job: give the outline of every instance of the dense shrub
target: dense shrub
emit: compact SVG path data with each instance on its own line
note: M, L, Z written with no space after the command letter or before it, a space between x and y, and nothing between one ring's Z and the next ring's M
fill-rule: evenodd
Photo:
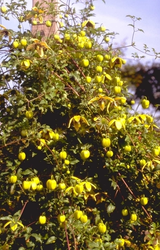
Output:
M129 113L132 108L126 101L129 95L127 89L127 82L121 81L121 67L126 63L117 52L113 51L109 38L113 34L100 27L90 20L85 20L84 17L92 13L93 7L89 1L83 9L80 17L76 17L74 10L69 8L67 13L63 13L63 9L57 14L61 15L59 34L53 34L44 40L39 34L33 38L30 31L23 32L21 26L25 20L35 19L39 21L52 10L54 14L53 3L48 4L48 8L44 9L37 4L32 10L27 11L24 4L17 3L17 9L13 3L2 9L4 17L8 17L10 12L20 20L19 31L8 30L1 24L1 55L3 52L3 60L1 64L0 85L1 89L0 104L0 119L1 123L0 136L0 182L1 190L0 197L1 201L0 212L0 243L1 249L44 249L67 250L76 249L159 249L159 207L160 203L159 194L160 184L159 173L160 161L159 157L160 149L157 128L155 131L154 118L148 114ZM148 108L149 104L148 99L143 99L142 108Z

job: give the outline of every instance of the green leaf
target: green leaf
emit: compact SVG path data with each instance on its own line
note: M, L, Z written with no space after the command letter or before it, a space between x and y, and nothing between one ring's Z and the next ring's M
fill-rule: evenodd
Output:
M138 29L138 31L140 31L144 33L145 32L141 29Z
M115 209L116 207L111 203L110 203L107 208L107 212L108 214L112 213Z
M10 214L9 216L5 216L0 218L0 220L12 220L12 216Z
M126 17L130 17L132 19L136 17L131 15L130 15L126 15Z
M158 163L157 166L152 170L155 171L160 171L160 165Z
M55 236L51 236L50 239L49 237L46 243L47 244L52 244L56 241L56 237Z
M100 249L100 244L102 243L98 242L93 242L95 241L89 243L89 248L93 250L97 250Z
M134 27L134 25L132 24L128 24L128 26Z
M21 173L24 175L29 175L33 173L30 169L27 169Z
M36 239L36 241L37 241L41 243L42 243L42 236L39 234L34 233L30 235Z

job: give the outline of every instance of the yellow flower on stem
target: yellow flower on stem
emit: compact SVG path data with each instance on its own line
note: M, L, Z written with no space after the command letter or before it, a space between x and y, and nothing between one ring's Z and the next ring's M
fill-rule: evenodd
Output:
M125 65L126 61L125 60L119 57L113 57L110 62L110 64L111 68L115 67L113 66L121 68L124 63Z
M106 102L108 101L107 110L108 114L109 112L109 108L112 102L113 103L115 104L113 105L117 106L117 105L114 99L110 97L103 95L99 95L91 99L88 103L89 105L92 104L92 103L97 101L99 104L100 109L103 111L105 107Z
M114 119L110 121L108 125L109 125L109 127L113 126L114 125L117 130L121 130L123 127L125 130L125 119L124 118L120 118L118 119Z
M17 222L13 219L9 221L4 225L4 228L8 226L9 224L12 231L15 231L17 228L19 224L23 229L24 227L24 225L20 222L17 221Z
M72 122L73 123L73 127L76 129L77 132L79 130L83 122L84 123L88 125L89 125L88 121L83 117L79 115L77 115L73 117L69 120L68 128L70 128Z
M86 27L90 27L95 28L95 23L94 22L90 20L87 20L82 23L82 27L83 29L86 25Z
M27 46L26 50L28 51L32 50L36 50L40 57L43 57L44 55L44 49L47 50L45 49L50 49L51 51L51 49L47 44L46 42L38 40L39 39L31 39L31 41L35 42Z

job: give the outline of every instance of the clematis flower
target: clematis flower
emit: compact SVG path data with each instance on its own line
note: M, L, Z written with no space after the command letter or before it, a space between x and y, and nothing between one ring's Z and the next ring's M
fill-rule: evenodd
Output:
M113 66L121 68L123 64L127 63L125 62L127 61L119 57L113 57L110 62L110 64L111 68L115 67Z
M84 123L88 125L89 125L88 121L83 117L79 115L75 115L77 116L72 117L69 122L68 127L69 129L71 125L71 122L76 130L77 132L79 130L83 122Z
M4 226L4 228L8 226L9 224L12 231L15 231L17 228L19 224L23 229L24 227L24 226L21 222L17 221L17 222L13 219L11 219L11 220L7 222Z
M90 27L95 28L95 23L94 22L90 20L87 20L82 23L82 27L83 29L86 25L86 27Z

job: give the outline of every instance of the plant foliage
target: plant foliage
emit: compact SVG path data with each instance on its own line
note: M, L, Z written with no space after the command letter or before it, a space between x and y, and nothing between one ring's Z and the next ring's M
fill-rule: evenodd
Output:
M9 19L11 14L20 21L18 31L10 30L0 25L0 49L2 57L0 72L0 120L1 124L0 131L0 198L1 202L0 211L0 243L1 249L22 249L43 250L52 249L59 250L66 249L70 250L129 249L159 249L159 234L160 176L160 150L158 136L158 129L154 123L154 118L148 114L130 113L132 107L125 102L129 95L126 82L121 80L121 68L126 62L120 56L119 51L112 51L112 44L109 40L113 33L87 19L88 11L92 16L93 8L92 2L87 1L79 17L74 8L68 8L67 15L63 5L59 10L53 8L53 0L45 8L38 3L30 10L26 10L26 1L13 2L2 9L3 18ZM28 30L23 32L23 22L35 20L39 23L43 21L44 16L52 13L59 16L59 33L53 34L45 39L38 33L36 37ZM148 108L149 102L145 97L142 102L143 108Z

